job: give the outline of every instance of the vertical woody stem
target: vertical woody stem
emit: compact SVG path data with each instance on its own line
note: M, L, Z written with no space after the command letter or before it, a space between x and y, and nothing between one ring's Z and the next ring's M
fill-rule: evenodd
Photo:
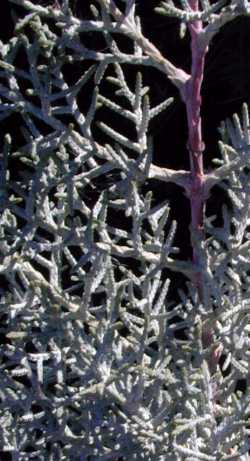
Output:
M201 88L204 72L204 64L207 48L201 48L199 42L199 35L202 30L202 21L198 20L188 24L191 37L191 49L192 57L191 76L186 85L185 98L188 126L188 146L190 162L190 172L191 180L189 194L191 209L191 238L193 249L193 261L196 266L199 266L200 262L199 250L201 241L204 237L203 232L205 206L204 185L203 158L204 143L202 139L201 118L200 112L202 99L201 98ZM194 281L201 303L203 299L202 278L202 271L195 273ZM190 7L196 12L198 9L198 0L189 0Z
M204 73L204 66L205 58L208 48L200 45L199 35L202 31L202 21L197 20L189 24L189 30L191 37L191 48L192 58L191 75L186 85L184 93L184 100L186 107L188 126L188 145L190 164L190 183L188 193L190 199L191 213L191 240L193 251L193 262L198 269L193 279L193 283L197 291L199 302L204 303L204 284L201 260L201 245L205 238L204 231L204 224L205 208L207 196L204 189L203 153L205 146L202 137L201 115L200 113L202 100L201 95L201 89ZM212 347L209 358L209 368L211 373L215 372L222 351L221 345L218 347ZM206 348L213 345L213 326L204 324L202 330L202 339L203 347ZM194 11L198 11L199 0L189 0L189 5Z

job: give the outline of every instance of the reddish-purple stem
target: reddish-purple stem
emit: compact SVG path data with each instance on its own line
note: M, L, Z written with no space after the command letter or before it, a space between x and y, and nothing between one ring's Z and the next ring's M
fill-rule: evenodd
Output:
M193 283L197 290L199 300L202 304L204 301L203 282L204 284L199 249L204 238L204 224L205 208L207 196L204 191L203 153L205 146L202 137L202 122L200 113L202 100L201 95L201 89L204 73L204 66L205 58L208 48L200 47L199 35L202 31L202 21L195 21L189 24L189 29L191 37L191 48L192 58L191 75L186 85L183 99L185 100L188 124L188 146L190 162L190 183L189 194L191 210L191 241L193 249L193 262L198 269L193 279ZM202 336L202 341L205 348L209 347L213 342L213 330L212 326L207 325L203 327ZM220 350L216 350L211 352L209 363L211 373L216 366L220 356ZM198 11L199 0L189 0L190 7L195 11Z
M200 112L202 99L201 98L201 88L204 72L204 63L207 50L199 46L199 35L202 30L202 21L196 21L188 24L191 37L191 47L192 59L191 76L186 85L184 101L185 99L188 125L188 146L190 161L190 167L191 183L189 193L191 209L191 238L193 249L193 263L198 267L200 262L199 259L199 243L203 237L203 232L205 205L204 186L203 157L204 144L202 139L201 118ZM193 279L201 302L203 301L202 278L202 272L198 271ZM189 0L190 7L196 12L198 9L198 0Z

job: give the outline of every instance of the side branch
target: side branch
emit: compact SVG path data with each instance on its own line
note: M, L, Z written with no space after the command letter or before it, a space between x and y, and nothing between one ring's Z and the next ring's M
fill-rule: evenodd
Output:
M182 187L188 192L190 188L190 174L188 171L182 170L177 171L170 169L159 167L155 165L151 164L148 177L152 179L156 179L160 180L164 182L170 182Z
M111 14L120 26L121 32L131 38L142 49L145 54L151 58L154 65L162 71L172 82L179 90L183 98L185 85L190 78L190 75L183 70L175 66L161 54L159 50L143 35L135 20L129 15L123 14L115 4L114 0L98 0L101 6L105 9L107 13Z

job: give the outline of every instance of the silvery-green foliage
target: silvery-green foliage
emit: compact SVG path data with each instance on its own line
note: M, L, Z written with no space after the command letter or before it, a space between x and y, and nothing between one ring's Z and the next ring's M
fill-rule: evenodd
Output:
M96 2L92 7L93 19L84 21L74 17L69 0L63 0L61 8L38 5L29 0L10 0L25 8L26 14L17 20L14 37L6 43L0 42L0 115L2 122L15 113L20 115L23 141L17 148L9 133L3 133L0 172L0 273L6 284L0 288L1 333L5 339L0 351L0 445L3 454L10 453L13 460L130 461L206 461L248 460L250 395L249 390L249 357L250 351L249 234L249 119L247 107L243 107L242 117L235 116L221 126L221 159L213 172L207 175L207 185L218 184L227 190L231 203L231 208L223 207L223 223L221 227L213 226L213 216L206 220L206 239L200 249L203 273L204 304L200 303L191 282L179 294L179 305L169 299L169 289L177 271L191 279L196 269L190 261L180 261L174 239L177 223L170 220L170 204L163 198L162 203L154 205L152 192L144 193L142 186L150 176L185 186L187 173L161 169L153 165L154 144L148 130L151 120L173 103L170 97L154 108L150 103L150 89L143 84L143 72L138 72L132 85L128 83L122 63L160 66L149 45L135 38L141 33L140 19L135 16L134 2L123 2L128 16L124 24L111 20L108 0ZM229 7L222 0L213 5L203 0L203 11L198 14L208 22L204 40L209 41L219 26L243 10L247 13L248 3L233 2ZM101 106L130 122L136 135L130 138L110 123L98 117ZM93 31L104 33L108 52L87 49L80 39L80 33ZM73 85L67 83L63 66L87 60L95 61ZM180 8L164 1L159 8L161 12L179 17L184 24L191 19L188 3L183 1ZM120 51L111 33L120 29L134 44L134 53L126 54ZM96 190L96 180L102 181L113 173L117 174L112 184L103 191ZM79 98L86 97L90 83L93 89L89 105L84 114L79 108ZM19 51L26 53L27 67L21 68L15 64ZM106 80L113 86L113 97L107 97L104 90ZM24 167L15 177L12 165L16 160ZM99 143L95 135L98 126L107 140ZM88 199L91 187L97 197L91 206ZM246 385L246 391L237 391L237 384L242 379ZM170 74L177 86L185 74L174 76ZM114 224L110 218L117 213L121 225ZM166 268L172 276L168 280L164 274ZM46 126L46 135L38 122Z

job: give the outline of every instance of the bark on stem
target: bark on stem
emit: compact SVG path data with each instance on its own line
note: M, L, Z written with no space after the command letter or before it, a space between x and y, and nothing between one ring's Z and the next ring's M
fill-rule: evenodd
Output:
M191 182L189 194L191 210L191 239L193 250L193 262L196 266L200 266L200 246L201 242L204 237L203 230L204 223L205 205L206 198L204 192L204 185L205 181L203 167L203 157L204 143L202 139L201 118L200 112L202 100L201 95L201 86L203 81L205 56L208 49L200 46L199 36L203 29L202 25L202 21L198 20L188 24L191 37L191 47L192 59L191 76L186 85L185 94L185 98L188 126L188 146L190 161L190 172ZM200 301L203 302L203 295L202 268L194 277L194 284L197 290ZM195 11L198 11L198 0L189 0L190 7Z

